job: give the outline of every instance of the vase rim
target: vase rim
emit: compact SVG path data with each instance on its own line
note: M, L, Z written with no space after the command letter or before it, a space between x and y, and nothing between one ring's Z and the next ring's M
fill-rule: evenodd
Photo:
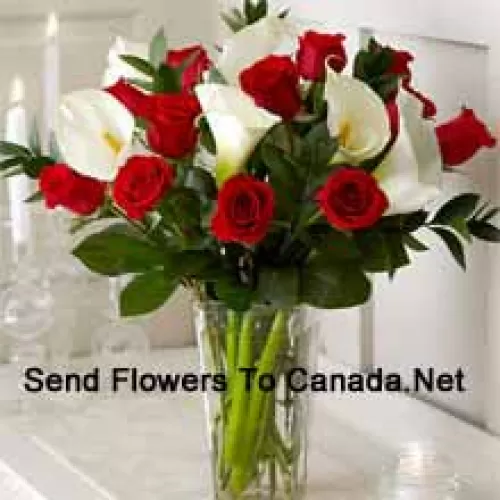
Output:
M235 311L238 312L245 312L253 310L270 311L286 310L287 311L298 311L303 309L304 305L300 304L292 306L281 306L259 303L252 303L250 308L245 311ZM204 299L194 298L193 301L193 305L197 307L204 307L223 308L228 310L232 310L226 305L226 303L220 300L212 299L202 300Z

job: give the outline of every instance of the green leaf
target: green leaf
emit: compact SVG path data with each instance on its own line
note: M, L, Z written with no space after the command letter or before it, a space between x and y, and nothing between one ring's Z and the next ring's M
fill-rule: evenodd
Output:
M254 296L254 294L252 290L238 282L233 276L225 275L215 283L215 291L218 299L225 303L228 308L234 311L244 311L248 310L252 303Z
M410 260L403 241L404 233L390 231L386 232L375 230L368 230L355 233L355 239L362 256L363 268L368 272L375 273L388 272L392 278L397 270L408 265Z
M148 80L141 79L135 78L130 78L126 79L127 82L128 83L148 92L153 92L154 90L154 86L152 82Z
M312 171L315 172L323 170L328 166L328 170L331 171L331 161L338 149L338 140L331 137L326 121L321 123L313 127L309 133L305 136L304 143L305 148L303 153L305 156L304 161L306 160L311 166Z
M168 255L165 261L164 270L169 279L179 281L185 278L195 278L201 281L209 282L221 279L221 273L220 262L218 258L207 250L190 250L179 252L173 252Z
M173 233L177 236L179 245L184 247L198 241L201 235L201 201L197 192L193 189L182 187L176 187L171 189L160 205L159 211L165 224L172 229Z
M318 308L337 309L359 306L367 301L371 294L371 283L361 269L357 266L344 263L336 265L332 264L326 266L324 262L315 262L314 260L302 270L301 279L301 301Z
M217 196L217 188L214 177L207 171L198 167L194 167L189 169L186 175L185 183L185 187L192 189L207 199L215 199Z
M259 0L254 4L253 0L245 0L244 5L244 10L246 19L248 24L252 24L257 22L263 18L267 15L268 9L267 0Z
M210 153L216 155L216 142L207 120L206 117L202 117L199 122L199 128L201 135L201 143L206 150Z
M33 179L37 179L44 167L54 164L54 159L50 157L42 156L38 157L35 157L31 159L24 164L24 171L26 175Z
M120 58L126 63L130 66L142 73L150 77L154 77L156 73L156 68L149 62L139 57L132 55L121 55Z
M488 222L482 221L470 221L468 225L469 230L472 235L479 239L484 241L491 242L500 243L500 229L496 227L492 224Z
M285 8L278 14L278 18L282 19L286 19L290 13L291 12L291 8Z
M149 61L154 68L159 68L161 64L165 61L167 50L167 41L165 33L163 26L155 35L152 40L149 47Z
M455 230L459 234L468 242L471 243L472 241L472 237L469 230L467 220L461 217L457 217L452 220L448 225Z
M87 268L96 273L108 276L117 276L125 274L139 273L163 266L164 254L158 250L131 230L126 224L117 224L84 239L72 252Z
M0 171L9 169L16 166L20 166L22 165L24 160L21 158L15 157L13 158L8 158L4 160L0 161Z
M32 157L31 151L27 148L21 145L14 143L6 141L0 141L0 155L7 156L13 156L22 158L26 159Z
M4 179L10 178L13 177L20 175L24 175L24 168L21 166L17 167L15 167L10 169L3 172L2 177Z
M390 256L384 235L380 231L374 230L367 230L369 231L357 232L354 235L357 244L362 256L363 268L367 271L373 273L378 273L387 271L390 267Z
M225 12L221 13L221 18L231 30L235 33L240 31L247 26L247 21L244 16L237 8L232 8L229 12Z
M123 317L137 316L153 312L159 308L169 299L176 289L179 284L168 280L162 270L151 270L134 278L124 289L121 293L120 298L120 312Z
M259 274L257 292L257 296L260 302L267 304L271 304L279 307L292 306L298 304L299 292L299 271L295 268L262 268Z
M332 231L320 243L316 245L316 250L318 254L315 258L316 261L333 262L359 261L362 257L355 240L350 236L339 231Z
M208 75L207 80L208 83L226 84L228 83L225 77L224 76L216 67L212 66L208 71Z
M25 200L26 203L33 203L41 201L44 199L44 196L42 192L38 191L34 193Z
M426 221L428 217L428 213L423 210L419 210L421 211L414 212L405 216L402 223L403 230L410 232L414 232L424 226Z
M154 92L159 93L176 93L180 92L182 88L181 81L181 75L179 71L164 64L161 64L158 71L155 76L153 86Z
M456 261L465 271L466 269L466 258L462 243L458 237L452 232L448 230L441 228L437 228L433 227L432 230L434 232L443 240L449 250Z
M496 207L493 207L488 210L483 214L481 215L480 220L483 222L487 222L494 218L499 214L500 214L500 208Z
M407 234L403 235L403 242L407 247L416 252L420 252L427 251L428 247L419 240L410 234Z
M40 134L36 118L34 118L32 124L30 131L29 140L29 146L32 151L36 156L42 156L42 151L40 138Z
M440 208L436 215L433 219L431 223L436 224L448 225L452 223L454 219L460 218L467 219L472 216L480 200L480 195L467 193L466 194L462 194L450 200Z

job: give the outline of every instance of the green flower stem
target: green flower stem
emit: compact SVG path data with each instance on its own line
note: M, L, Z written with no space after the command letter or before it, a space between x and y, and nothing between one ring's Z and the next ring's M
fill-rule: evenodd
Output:
M237 343L238 339L239 317L238 313L229 310L228 315L228 321L226 335L226 347L227 355L226 353L227 363L227 375L229 380L233 380L237 367Z
M232 403L230 408L226 427L224 441L224 460L227 466L231 466L237 462L243 435L245 431L244 424L247 414L248 409L249 397L246 387L246 378L244 373L236 371L232 382L233 386L231 392ZM238 349L238 360L237 364L238 368L251 368L253 359L252 341L253 335L253 320L252 313L248 312L243 317Z
M244 436L244 440L241 444L241 450L239 455L242 459L237 461L235 466L231 475L230 483L232 491L236 494L241 494L247 486L251 478L253 472L250 461L260 425L267 425L266 421L262 419L263 404L265 400L265 394L259 387L257 383L254 383L250 394L250 398ZM256 376L257 381L262 374L275 373L277 358L279 353L283 345L285 339L286 321L286 313L283 311L278 311L276 315L264 349L261 356ZM239 396L235 392L234 397Z

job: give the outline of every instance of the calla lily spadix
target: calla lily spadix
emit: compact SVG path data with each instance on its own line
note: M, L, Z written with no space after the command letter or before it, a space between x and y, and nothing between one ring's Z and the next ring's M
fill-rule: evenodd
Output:
M280 46L288 34L292 32L290 21L280 18L276 15L269 15L261 20L244 28L225 41L222 48L222 52L218 61L217 67L230 85L239 85L239 76L241 71L251 66L258 61L274 53Z
M441 187L443 166L433 122L422 118L422 103L416 98L402 90L398 99L401 117L400 133L391 151L374 173L379 185L389 199L390 205L386 215L410 213L422 208L441 194Z
M130 151L135 123L132 115L121 103L105 91L97 90L79 90L63 97L56 116L55 134L58 145L65 160L72 169L81 174L102 181L111 181L115 179L119 168L125 161Z
M217 152L216 165L216 176L217 184L221 185L229 178L242 171L245 163L259 142L272 127L281 121L281 118L255 105L252 99L237 87L218 84L201 84L196 87L195 91L205 115L215 140Z
M344 75L338 74L327 66L327 77L325 89L325 99L328 105L328 127L332 136L339 138L339 151L334 159L335 163L347 162L356 165L365 160L372 159L382 152L389 142L391 137L389 118L383 101L370 87L360 80Z
M137 42L133 42L126 40L121 37L117 37L114 43L111 47L108 54L108 64L103 77L103 87L108 87L113 85L122 78L129 79L143 79L147 78L144 74L136 70L121 59L121 55L132 55L147 60L148 58L148 44Z

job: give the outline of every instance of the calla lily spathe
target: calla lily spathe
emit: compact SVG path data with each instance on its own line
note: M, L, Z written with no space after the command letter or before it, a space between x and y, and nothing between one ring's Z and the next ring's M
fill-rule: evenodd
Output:
M225 41L217 66L219 70L230 85L238 85L241 71L251 66L258 61L272 54L279 49L287 35L291 33L292 29L290 22L275 15L270 15L255 23L244 28Z
M97 90L79 90L63 97L56 116L55 134L58 145L66 163L74 170L83 175L102 181L114 181L120 167L125 161L130 151L135 123L132 115L121 103L105 91Z
M215 174L218 185L222 185L227 179L242 171L245 163L259 142L272 127L281 121L281 118L266 111L256 106L251 98L236 87L218 84L204 84L196 86L195 91L214 137L216 144L217 153Z
M356 165L365 160L372 159L382 152L389 142L391 137L389 120L385 106L380 97L368 86L360 80L344 75L338 74L327 66L327 77L325 89L325 97L328 107L328 119L327 124L332 136L339 138L339 152L333 160L337 163L346 162Z
M417 99L405 91L401 91L398 101L401 116L400 133L391 151L374 173L379 185L389 199L390 206L387 215L411 213L420 209L440 196L441 190L443 167L438 143L433 122L422 118L422 103Z
M144 43L134 42L126 40L121 37L117 37L114 43L111 47L108 54L108 64L103 77L103 87L108 87L113 85L122 78L129 79L145 79L145 75L136 70L121 59L121 55L132 55L147 60L148 58L148 45Z

